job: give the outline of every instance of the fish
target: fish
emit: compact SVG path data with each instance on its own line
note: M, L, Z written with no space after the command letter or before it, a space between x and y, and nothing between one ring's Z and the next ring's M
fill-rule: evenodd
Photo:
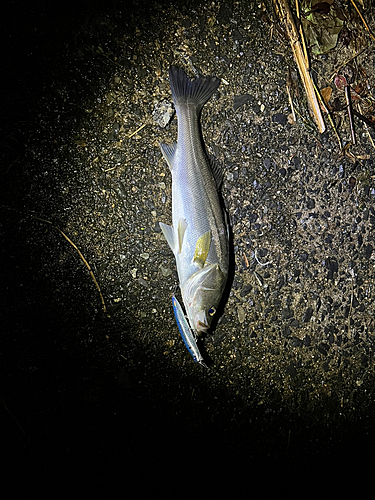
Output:
M192 81L182 69L172 66L169 71L170 87L178 121L177 143L171 145L160 143L161 151L170 169L172 177L172 226L160 222L160 227L175 257L181 293L191 330L196 334L206 332L210 328L219 306L227 280L229 265L229 236L227 216L222 206L219 195L223 174L221 167L207 156L200 129L200 116L203 106L216 91L220 84L220 79L214 76L200 76Z
M197 344L197 340L188 323L182 308L174 294L172 300L173 309L176 321L182 338L188 350L193 358L195 362L200 363L202 366L207 367L204 362L204 359L199 349Z

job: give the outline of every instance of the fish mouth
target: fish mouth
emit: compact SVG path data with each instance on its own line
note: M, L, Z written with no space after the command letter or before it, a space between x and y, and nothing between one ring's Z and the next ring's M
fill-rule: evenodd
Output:
M198 320L197 325L197 331L207 331L209 328L209 326L202 322L203 321Z

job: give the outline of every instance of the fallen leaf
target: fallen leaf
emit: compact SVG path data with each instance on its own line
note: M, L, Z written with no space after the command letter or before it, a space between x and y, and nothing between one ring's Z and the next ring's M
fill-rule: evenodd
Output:
M325 104L328 105L328 103L330 100L332 93L332 88L329 86L320 90L320 93L323 99Z
M312 0L305 0L300 7L304 14L301 18L304 33L310 50L315 54L323 54L333 49L336 45L338 40L338 36L344 24L343 16L340 10L335 4L327 2L319 2Z
M344 90L345 88L348 84L346 78L342 75L336 75L334 79L334 83L336 87L340 90Z

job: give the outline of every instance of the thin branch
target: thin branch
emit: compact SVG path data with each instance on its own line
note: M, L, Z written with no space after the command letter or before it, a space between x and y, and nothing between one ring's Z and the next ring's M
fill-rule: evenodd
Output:
M148 124L146 123L145 123L136 130L129 135L128 134L128 138L130 138L136 134L141 130Z
M287 0L274 0L279 17L284 21L295 60L299 70L300 76L304 86L310 110L314 117L320 133L323 133L326 129L314 88L312 79L309 73L308 66L306 58L294 20Z
M375 41L375 38L368 26L364 18L358 8L354 1L355 0L351 0L351 2L357 12L363 23L365 27L365 28L368 32L373 40Z
M346 86L345 87L345 94L349 119L352 143L354 145L356 144L356 140L354 128L354 122L352 110L350 92L350 86L348 85Z
M89 271L90 274L94 282L99 293L103 308L104 313L107 313L107 311L104 299L99 285L97 281L89 264L81 252L75 244L70 239L58 226L54 226L51 221L46 220L38 217L36 217L36 219L52 225L54 228L58 230L61 234L75 249L78 253L80 257Z
M320 94L319 90L316 87L315 83L313 81L315 90L321 106L322 106L324 110L327 114L329 121L334 131L338 141L339 145L340 151L342 151L342 146L340 137L338 133L330 112L324 101L324 100Z

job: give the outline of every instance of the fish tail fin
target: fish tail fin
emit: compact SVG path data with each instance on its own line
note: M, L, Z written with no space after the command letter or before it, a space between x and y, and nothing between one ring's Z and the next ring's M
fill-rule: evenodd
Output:
M169 71L169 77L171 90L173 99L176 109L180 106L186 104L196 106L199 112L204 105L210 98L218 88L220 84L220 79L214 76L199 77L194 80L191 80L182 69L172 66Z

